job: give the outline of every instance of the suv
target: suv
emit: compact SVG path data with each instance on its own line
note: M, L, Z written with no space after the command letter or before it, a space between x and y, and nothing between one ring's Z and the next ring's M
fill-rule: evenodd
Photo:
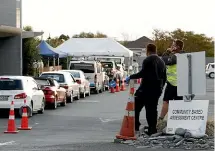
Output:
M79 100L80 98L79 84L77 83L72 75L73 74L71 74L67 72L53 71L49 71L51 72L44 72L39 76L42 78L51 78L56 80L60 85L62 87L66 89L67 98L67 102L69 103L73 102L73 98L76 98L74 99Z
M97 95L100 91L101 94L103 92L105 87L104 86L104 77L102 71L102 67L101 63L93 60L94 61L89 60L85 60L81 61L77 60L78 61L70 61L69 70L80 70L84 72L84 76L85 75L87 80L89 80L90 84L90 90L95 92Z
M215 63L209 63L206 67L206 75L210 78L214 78L214 67Z

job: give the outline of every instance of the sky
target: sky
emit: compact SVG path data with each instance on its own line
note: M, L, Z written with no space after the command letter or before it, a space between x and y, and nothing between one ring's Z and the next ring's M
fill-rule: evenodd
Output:
M134 40L143 36L146 36L152 38L153 29L158 29L171 31L178 28L188 31L192 31L205 34L210 37L215 37L215 8L215 0L141 0L22 0L22 11L23 26L29 25L32 26L35 31L44 31L44 34L43 38L47 38L49 34L53 37L63 34L71 36L79 33L83 31L96 33L98 31L103 33L111 37L116 38L119 40Z

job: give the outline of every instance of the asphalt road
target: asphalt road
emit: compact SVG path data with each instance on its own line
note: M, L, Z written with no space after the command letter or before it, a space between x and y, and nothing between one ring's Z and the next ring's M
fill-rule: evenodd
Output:
M128 91L112 94L108 92L96 95L92 95L86 98L67 105L66 107L60 107L56 110L46 110L43 115L38 114L29 119L30 126L34 127L29 131L21 131L17 134L6 134L2 133L6 130L7 125L8 115L4 118L3 114L0 120L0 136L0 150L7 151L133 151L144 150L142 149L137 149L131 146L120 144L114 144L113 141L117 132L119 132L121 125L121 121L125 111L124 111L128 96ZM207 96L197 96L196 99L210 99L209 116L213 118L214 112L214 88L213 90L214 84L212 80L207 80ZM144 111L141 113L142 123L145 123ZM16 125L20 126L20 118L16 118ZM160 100L159 111L162 103ZM152 149L143 149L147 151ZM159 149L159 151L163 151L165 150Z

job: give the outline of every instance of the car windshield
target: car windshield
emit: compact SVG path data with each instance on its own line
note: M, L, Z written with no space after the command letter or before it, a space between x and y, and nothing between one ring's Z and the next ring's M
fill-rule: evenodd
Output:
M80 73L79 72L71 71L70 73L72 74L74 78L80 78Z
M23 90L23 88L22 81L17 79L4 79L0 78L0 90Z
M41 86L50 86L51 85L48 80L44 80L36 79L36 82Z
M113 68L113 63L111 62L101 62L103 68Z
M70 70L80 70L84 72L85 73L94 73L94 64L90 63L71 63Z
M50 78L54 79L59 83L64 83L65 82L64 75L63 74L53 73L45 73L40 76L41 77L46 78Z

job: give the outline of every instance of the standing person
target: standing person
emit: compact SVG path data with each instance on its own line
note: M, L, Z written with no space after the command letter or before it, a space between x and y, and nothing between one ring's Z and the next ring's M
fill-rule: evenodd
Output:
M133 60L133 65L134 73L138 73L139 69L139 65L136 60Z
M161 112L159 119L159 120L163 120L167 113L168 112L169 100L183 100L183 96L178 96L177 93L177 56L175 56L179 53L184 53L183 49L184 45L183 41L179 40L174 40L176 41L173 41L171 48L166 51L163 55L162 59L163 59L167 67L167 85L165 91L163 100L163 104Z
M147 52L147 57L143 62L141 71L128 77L128 81L131 79L137 79L142 78L141 84L140 85L135 94L135 130L138 131L141 124L139 120L140 113L143 107L145 106L146 112L146 117L148 125L148 135L152 134L157 133L156 124L157 126L157 108L159 97L161 96L162 92L166 79L166 70L165 63L159 57L157 54L156 46L153 44L148 44L146 54Z

